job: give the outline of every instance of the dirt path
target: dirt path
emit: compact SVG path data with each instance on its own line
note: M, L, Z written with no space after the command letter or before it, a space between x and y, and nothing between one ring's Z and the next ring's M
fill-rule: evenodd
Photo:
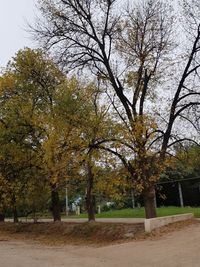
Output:
M200 267L200 224L192 225L179 231L171 233L153 241L140 241L106 247L97 248L73 246L53 247L48 247L35 243L20 241L7 241L0 238L0 267L8 267L12 266L19 267L62 267L60 266L72 267L135 267Z
M114 223L122 223L131 224L144 223L145 218L96 218L95 221L97 222ZM87 222L89 220L86 218L78 219L62 218L62 222L79 223ZM38 219L38 222L53 222L53 219ZM18 219L22 222L33 222L33 219L28 219L28 220L19 218L21 219ZM4 221L9 222L13 222L13 219L7 219Z

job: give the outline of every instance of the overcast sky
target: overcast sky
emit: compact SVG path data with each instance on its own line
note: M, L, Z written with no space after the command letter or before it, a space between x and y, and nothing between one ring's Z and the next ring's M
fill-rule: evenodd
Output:
M35 4L36 6L36 0L0 0L0 67L5 67L7 63L15 54L18 50L26 46L33 47L35 46L29 35L25 30L26 26L26 21L33 22L36 11Z

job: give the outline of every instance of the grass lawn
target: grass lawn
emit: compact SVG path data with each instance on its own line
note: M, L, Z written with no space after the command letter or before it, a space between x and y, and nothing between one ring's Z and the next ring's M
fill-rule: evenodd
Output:
M130 209L113 210L101 213L96 215L96 218L144 218L145 216L144 208L138 208L134 209L128 208ZM173 215L177 214L190 213L194 213L195 217L200 217L200 207L183 207L185 208L171 206L169 207L163 207L157 208L157 215L158 217L163 216ZM78 216L70 216L70 218L86 218L87 216L87 214L81 214Z

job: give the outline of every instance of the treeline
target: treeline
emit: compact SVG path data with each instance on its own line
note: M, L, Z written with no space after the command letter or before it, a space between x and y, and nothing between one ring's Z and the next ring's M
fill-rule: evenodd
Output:
M97 145L112 140L116 142L116 136L123 135L123 130L118 122L113 120L112 114L105 103L100 103L102 92L94 83L82 83L74 77L67 78L52 61L42 49L31 50L27 48L18 52L16 56L8 65L7 69L1 77L0 82L1 119L0 128L0 142L1 146L0 157L0 170L1 174L0 193L0 205L2 217L8 211L13 214L15 223L17 222L19 212L25 216L30 214L34 217L36 213L51 210L55 221L61 219L61 202L65 197L65 189L68 188L69 195L72 199L81 195L90 220L94 220L98 201L115 200L125 205L128 197L130 202L130 192L133 187L128 173L122 164L105 147L102 151ZM161 175L161 181L180 179L200 176L199 164L200 158L199 148L195 146L189 147L176 148L174 157L167 157L166 169ZM140 191L134 189L135 199L140 198Z
M7 206L11 207L17 221L17 203L24 201L34 211L51 196L51 207L54 220L60 220L59 193L66 187L78 185L85 191L85 201L90 220L94 220L95 208L95 198L97 194L115 198L123 198L128 189L142 197L147 218L156 217L155 196L155 186L176 153L177 148L184 144L188 146L199 144L200 120L199 112L200 100L200 75L200 36L199 5L198 1L180 1L180 9L174 6L159 0L137 0L126 5L124 1L112 0L72 0L46 1L39 1L40 19L31 27L31 31L43 50L21 50L8 65L0 80L1 104L0 108L1 176L1 205L2 215ZM53 56L53 62L47 55Z
M108 107L99 103L101 92L93 83L84 84L73 77L67 78L41 49L33 50L27 48L18 52L16 56L8 65L7 69L1 77L0 82L0 100L1 104L0 111L0 142L1 146L0 157L0 169L1 175L0 192L1 214L11 209L14 215L14 220L17 221L17 212L20 207L25 208L24 213L34 213L46 210L50 198L51 208L54 220L60 220L60 195L64 193L66 187L74 192L74 190L86 191L86 206L90 219L94 219L95 209L94 190L101 190L102 194L120 197L117 191L121 184L127 184L126 179L120 168L118 173L117 168L113 171L112 165L117 163L112 157L108 157L105 152L98 151L94 146L95 142L101 142L113 136L118 127L117 123L112 122ZM98 181L95 180L98 175Z

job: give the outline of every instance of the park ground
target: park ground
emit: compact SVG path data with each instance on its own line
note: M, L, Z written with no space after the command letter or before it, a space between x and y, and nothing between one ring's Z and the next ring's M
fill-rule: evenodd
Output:
M143 207L139 208L133 208L135 209L129 208L117 210L112 210L101 212L100 214L96 214L96 218L98 219L105 218L111 219L116 218L145 218L145 211ZM164 216L180 214L189 213L193 213L196 218L200 218L200 207L180 207L170 206L168 207L161 207L157 208L157 216L160 217ZM62 215L62 219L87 219L87 215L86 213L82 213L79 215L73 215L67 216L66 217L64 213ZM45 219L52 219L52 215L49 213L44 213L40 214L37 214L37 218L40 220ZM25 217L19 219L22 220L30 219L33 217L29 215L26 219ZM12 217L7 219L12 220Z
M102 214L96 214L96 218L144 218L145 216L145 212L144 208L136 208L132 209L130 208L126 208L128 209L112 210L105 212L100 213ZM164 216L180 214L187 213L193 213L195 217L200 218L200 207L182 207L170 206L168 207L161 207L157 208L157 216L160 217ZM87 216L87 214L81 214L78 216L74 216L74 218L86 218Z
M69 244L59 243L55 244L51 242L47 243L48 237L39 239L35 231L29 226L18 228L9 228L11 224L0 225L0 266L5 267L15 266L16 267L59 267L63 266L78 267L119 267L123 266L130 267L186 267L199 267L200 257L200 225L199 221L179 223L165 227L145 237L136 239L132 239L126 242L113 242L112 245L104 241L100 246L97 241L96 245L88 243L76 245L69 241ZM43 223L37 225L46 225L48 230L48 224ZM57 224L58 230L62 225ZM78 223L78 228L82 225Z
M66 222L66 218L63 222L54 223L49 218L45 221L34 224L29 221L16 224L10 222L0 223L0 267L8 267L12 266L19 267L59 267L63 266L78 267L110 267L114 266L139 267L182 267L187 266L194 267L199 266L200 258L200 220L196 219L184 222L180 222L163 227L155 230L150 234L144 233L144 226L140 218L144 218L144 209L134 209L117 210L105 212L96 216L105 222L88 223L86 222L76 223L77 219L81 219L85 221L86 215L82 214L75 217L76 219ZM197 218L200 217L200 208L190 208L164 207L158 209L158 216L164 216L183 213L193 212ZM119 220L123 220L128 223L119 223ZM135 224L129 222L135 219ZM116 223L110 223L110 219Z

